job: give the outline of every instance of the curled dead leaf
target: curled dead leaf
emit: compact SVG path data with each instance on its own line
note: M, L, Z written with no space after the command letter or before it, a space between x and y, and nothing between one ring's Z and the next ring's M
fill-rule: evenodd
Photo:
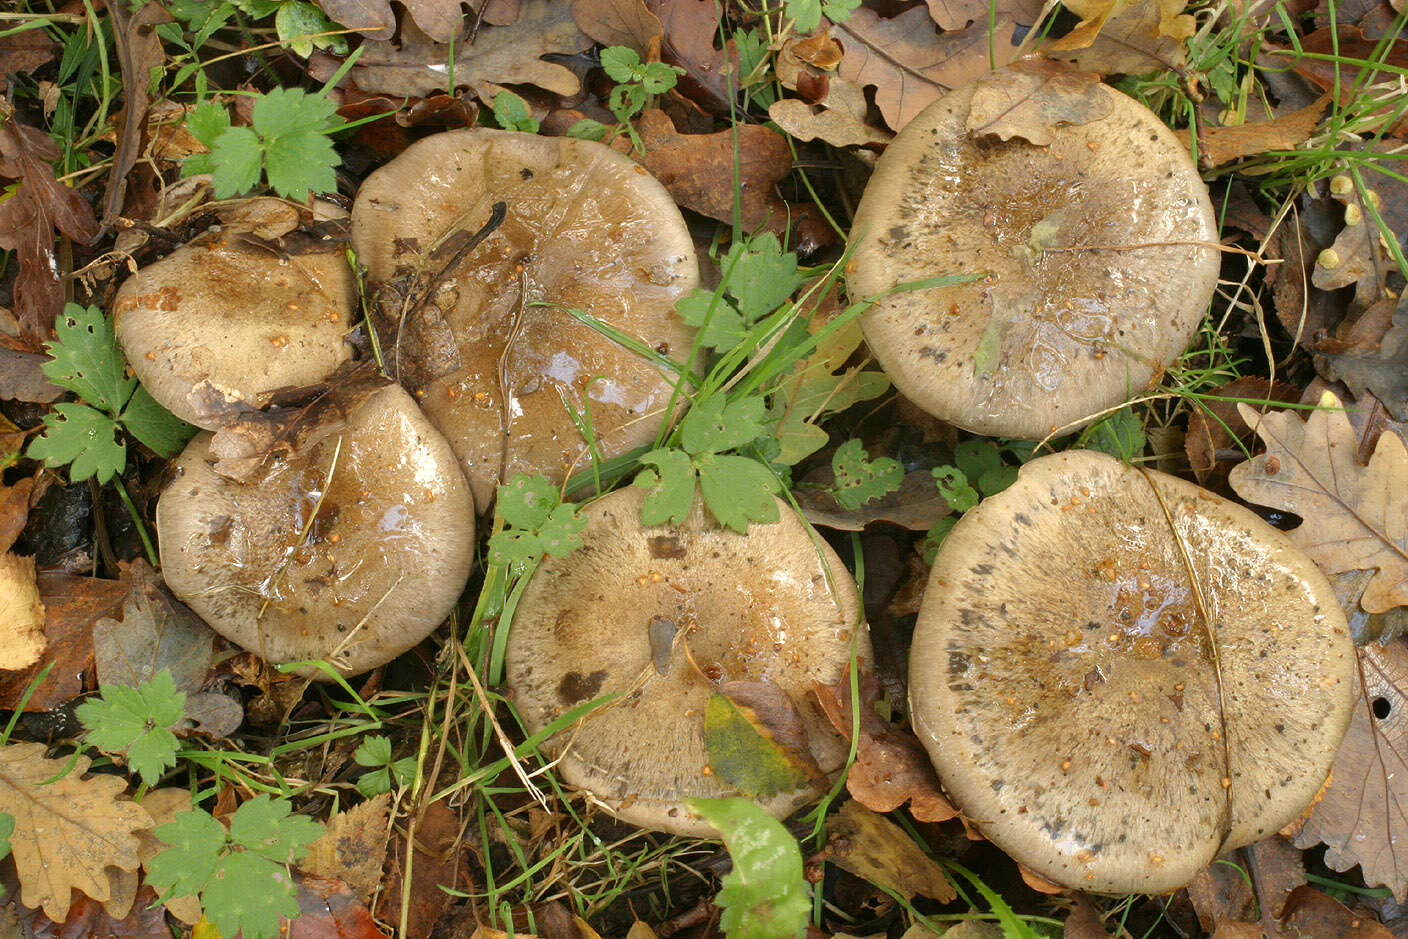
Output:
M957 893L936 861L922 850L898 825L855 800L845 802L838 813L828 819L828 841L816 860L828 860L856 876L910 899L917 895L931 898L943 903L957 899Z
M1005 141L1016 137L1038 146L1051 144L1053 129L1058 125L1080 125L1103 119L1111 108L1109 96L1091 93L1100 80L1094 73L1084 72L1039 56L1030 56L1012 63L1003 75L978 79L965 125L969 134L975 137L994 135Z
M1201 154L1205 166L1215 167L1272 150L1289 150L1304 144L1313 134L1330 99L1330 95L1325 95L1306 107L1277 115L1269 120L1230 126L1211 127L1205 130L1201 139Z

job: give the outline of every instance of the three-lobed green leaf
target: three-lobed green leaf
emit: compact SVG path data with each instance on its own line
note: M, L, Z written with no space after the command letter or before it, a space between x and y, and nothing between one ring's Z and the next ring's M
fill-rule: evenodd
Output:
M277 88L254 98L250 127L231 126L229 115L223 106L207 100L192 110L185 127L211 151L188 158L183 165L184 174L211 173L215 197L228 198L254 189L263 173L276 194L303 201L312 193L329 192L336 188L335 169L341 161L329 136L345 124L336 113L336 104L325 96L294 88Z
M305 856L308 845L322 834L322 826L306 816L292 815L289 801L260 795L243 803L230 818L228 833L221 823L200 809L178 814L172 822L157 828L154 835L169 846L154 855L148 867L147 882L173 896L199 894L205 914L226 937L242 932L246 939L272 939L280 934L280 917L291 920L299 916L296 889L287 867Z
M842 444L833 454L832 465L834 476L833 492L839 505L848 510L855 510L866 503L898 490L904 479L904 467L896 460L889 457L868 458L859 439L851 439Z
M720 926L729 939L793 939L803 934L809 921L812 905L804 874L803 861L798 843L778 820L747 798L687 800L687 807L719 830L733 862L733 869L723 877L715 902L722 910Z
M580 533L588 522L575 505L561 503L557 487L544 477L519 474L498 488L496 511L506 525L491 536L488 549L490 563L503 566L523 566L547 553L561 558L581 546Z

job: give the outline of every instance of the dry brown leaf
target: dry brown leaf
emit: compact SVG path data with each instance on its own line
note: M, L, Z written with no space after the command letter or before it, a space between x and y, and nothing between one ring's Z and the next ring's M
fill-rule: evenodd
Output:
M1228 478L1233 488L1243 499L1297 513L1304 522L1288 534L1328 575L1358 570L1376 570L1359 602L1371 614L1408 604L1408 447L1395 435L1382 435L1367 466L1361 466L1355 459L1357 441L1351 424L1335 394L1326 391L1305 423L1290 411L1270 412L1261 417L1248 405L1238 406L1243 418L1265 442L1268 452L1234 468Z
M20 479L14 486L0 486L0 552L9 551L24 528L28 518L29 502L34 486L34 478ZM0 414L0 421L7 422ZM3 424L0 424L0 432L3 432Z
M477 11L483 6L483 21L488 24L503 25L513 23L518 15L518 0L486 0L456 0L400 0L410 16L423 32L437 41L447 43L456 38L462 27L462 2L466 2ZM389 0L316 0L334 22L356 30L371 39L385 40L393 37L395 18Z
M950 514L953 510L939 494L930 470L915 470L905 475L898 490L866 503L854 510L845 509L836 500L830 486L834 481L834 474L830 466L824 464L806 475L803 480L807 485L793 492L803 514L812 524L847 531L860 531L872 524L883 523L896 525L915 531L927 531L941 518Z
M833 25L834 36L842 43L845 54L838 68L839 76L863 86L876 86L875 102L890 129L897 132L917 113L951 89L1013 60L1018 48L1010 41L1016 25L1012 17L998 16L990 27L986 18L966 29L939 34L924 7L915 7L891 19L883 19L867 8L856 9L848 21Z
M15 671L28 668L38 662L46 644L43 630L45 611L36 581L35 565L32 558L18 556L8 552L0 556L0 670Z
M341 880L363 900L369 898L381 882L381 875L390 836L388 816L391 795L385 793L337 814L328 821L324 834L309 846L308 855L299 863L302 869L310 874Z
M1393 939L1394 933L1376 920L1371 913L1352 910L1344 904L1319 890L1307 885L1296 888L1287 901L1281 919L1288 935L1302 937L1335 937L1339 939Z
M848 773L847 789L857 802L876 812L890 812L909 802L911 814L920 822L941 822L956 817L959 813L942 794L939 781L926 752L915 736L888 724L876 711L880 687L872 674L865 672L860 677L860 739L857 745L857 756ZM814 689L821 707L833 726L849 740L853 729L848 681L844 680L836 686L815 684Z
M1107 928L1101 912L1086 894L1077 892L1074 896L1074 905L1064 925L1064 939L1107 939L1111 934ZM1118 932L1122 939L1129 934L1121 928Z
M32 908L39 908L58 923L67 919L73 889L101 902L111 896L110 866L128 872L139 866L138 832L152 828L152 818L140 805L119 798L127 787L121 778L109 775L85 776L91 761L81 754L70 759L47 759L42 743L18 743L0 747L0 810L15 817L11 846L21 885L21 902Z
M1215 167L1272 150L1292 150L1304 143L1312 136L1330 99L1330 95L1325 95L1306 107L1278 115L1266 121L1205 129L1201 139L1201 153L1206 166Z
M471 890L468 856L461 843L461 823L455 810L442 801L429 804L415 820L413 861L409 866L410 887L405 936L429 936L437 920L454 899L442 887L463 891ZM398 834L387 866L384 889L380 895L377 916L383 922L400 922L403 880L407 872L406 854L407 838L411 833L404 822L398 824Z
M707 111L727 114L730 102L730 87L736 90L740 81L736 73L739 60L734 43L730 40L722 50L715 48L714 43L719 30L719 6L715 0L648 0L649 9L661 20L663 31L661 60L686 70L678 81L677 90Z
M111 226L121 214L129 175L141 152L146 126L152 70L162 68L165 63L164 47L156 31L156 25L173 21L161 3L147 3L132 15L124 4L116 3L108 7L123 84L123 127L117 138L117 147L109 173L102 225Z
M1384 69L1398 70L1408 66L1408 40L1399 37L1380 51L1378 38L1367 36L1360 27L1339 21L1335 30L1327 26L1302 37L1299 42L1299 49L1262 49L1287 58L1297 74L1324 90L1338 93L1340 104L1347 104L1359 94L1365 81L1383 81ZM1388 95L1377 112L1385 121L1394 120L1394 125L1386 129L1392 134L1401 136L1408 128L1408 120L1397 107L1397 95ZM1356 60L1366 63L1373 62L1373 77L1362 74L1367 66L1355 65ZM1265 61L1275 62L1274 58Z
M815 104L794 98L784 98L773 103L768 109L770 118L792 137L805 141L820 139L836 147L877 145L888 142L893 135L882 129L872 127L865 122L867 107L863 90L859 84L833 77L829 82L827 95Z
M1260 923L1235 920L1225 917L1216 922L1212 935L1212 939L1263 939L1264 935L1263 929Z
M1334 290L1353 285L1355 290L1352 308L1364 309L1383 299L1385 282L1391 270L1397 270L1381 248L1381 233L1348 176L1338 176L1332 182L1331 195L1344 206L1344 224L1329 249L1320 253L1312 270L1312 284L1322 290ZM1340 180L1350 185L1347 191L1337 191L1334 182Z
M974 23L986 23L989 16L1008 17L1025 26L1035 25L1043 6L1042 0L925 0L931 17L945 31L961 30Z
M61 156L56 143L46 134L0 113L0 176L20 181L17 189L0 204L0 248L16 251L18 268L14 283L14 309L26 340L39 352L39 342L50 338L53 325L64 299L60 281L61 267L55 251L55 228L81 244L90 244L100 232L93 211L81 194L56 180L51 164Z
M45 607L45 635L47 645L41 660L25 671L0 672L0 707L13 709L42 669L52 664L45 680L26 701L24 708L27 712L44 711L62 704L85 690L85 677L91 680L93 669L92 625L97 618L115 614L127 592L125 583L51 572L41 572L37 578L41 597Z
M1263 378L1253 376L1237 379L1219 388L1206 397L1197 399L1195 409L1189 419L1184 445L1189 465L1201 484L1214 474L1225 475L1230 468L1228 461L1241 462L1246 454L1239 445L1250 441L1252 432L1237 410L1238 399L1295 403L1299 398L1299 389L1282 382L1273 383Z
M571 13L578 26L588 37L604 46L626 46L636 51L643 61L652 58L650 54L653 50L657 59L663 28L661 21L646 5L645 0L572 0Z
M1046 146L1053 141L1052 131L1059 125L1080 125L1101 119L1108 114L1111 106L1109 96L1093 93L1100 77L1041 57L1032 56L1011 63L1006 74L992 79L978 78L965 126L971 137L994 135L1005 141L1017 137L1039 146Z
M27 74L50 60L53 56L56 46L43 29L30 29L0 37L0 92L8 86L7 76L14 74Z
M297 886L297 900L300 912L297 919L286 921L285 931L280 934L288 939L391 939L375 923L370 912L345 883L334 878L325 878L311 875L296 869L292 874Z
M127 578L130 585L121 622L109 617L98 619L93 626L93 639L99 687L116 684L134 687L146 682L163 669L169 670L178 691L191 695L199 691L204 682L213 650L214 633L207 624L167 592L154 571L140 559L129 568Z
M542 58L549 54L577 54L593 44L573 21L570 4L546 0L523 0L518 19L508 26L482 26L472 44L464 34L454 43L454 86L469 86L482 101L489 103L503 84L530 84L567 97L580 91L580 80L569 68ZM447 87L450 46L434 41L413 23L403 22L399 47L388 41L368 41L350 77L362 91L416 97L454 90Z
M1321 843L1326 845L1325 864L1335 871L1345 871L1358 864L1368 886L1387 885L1401 904L1408 895L1408 760L1408 645L1396 641L1366 645L1359 649L1359 683L1353 717L1332 766L1330 784L1292 840L1297 848L1306 849Z
M1408 298L1394 299L1386 296L1365 311L1340 337L1316 343L1316 369L1328 379L1342 381L1360 398L1371 392L1397 420L1408 419Z
M1082 69L1103 74L1143 74L1151 71L1180 69L1186 61L1186 39L1193 34L1196 25L1192 16L1182 12L1187 6L1182 0L1116 0L1074 0L1066 5L1085 19L1071 34L1041 47L1051 56L1069 61Z
M843 869L865 880L911 899L917 895L931 898L943 903L956 899L957 894L937 862L923 851L899 826L853 800L845 803L837 814L828 819L828 842L817 858L831 861Z

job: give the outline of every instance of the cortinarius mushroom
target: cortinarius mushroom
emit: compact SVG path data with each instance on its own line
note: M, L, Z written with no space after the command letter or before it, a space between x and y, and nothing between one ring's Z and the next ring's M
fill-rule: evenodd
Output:
M212 430L219 425L193 398L205 384L222 399L233 399L252 409L262 406L262 394L282 387L308 385L324 379L349 357L350 349L343 339L356 306L356 286L342 245L313 244L303 251L277 254L238 229L209 233L136 272L119 288L113 308L114 331L135 373L156 401L186 422Z
M1291 541L1246 509L1178 478L1130 467L1104 454L1074 450L1028 462L1014 485L965 514L938 552L918 620L911 654L910 693L914 725L955 803L996 845L1046 879L1097 893L1164 892L1184 885L1222 850L1258 841L1294 820L1322 786L1351 715L1355 654L1341 610L1325 577Z
M274 458L242 483L215 473L209 432L196 436L175 463L175 478L161 495L156 514L163 571L171 590L224 636L275 664L326 658L347 674L360 672L385 663L425 638L450 612L467 583L474 551L475 512L469 489L449 446L400 387L387 385L374 393L346 418L346 422L287 459Z
M740 794L710 771L704 733L705 705L721 683L760 680L775 683L796 706L820 771L833 772L845 762L847 746L833 732L811 693L813 682L835 684L846 672L853 653L870 657L855 585L830 547L812 538L802 518L781 502L779 522L751 525L744 535L718 525L697 500L688 520L678 528L641 526L642 489L630 486L587 505L581 547L567 557L544 559L519 602L507 646L506 677L519 713L529 731L534 733L571 708L605 694L622 694L544 744L566 783L585 790L616 816L634 824L699 837L718 837L712 827L687 813L684 799ZM780 818L819 795L808 788L779 793L761 804Z
M1219 267L1217 230L1206 188L1180 139L1143 105L1091 77L1044 60L1025 60L964 85L929 106L905 126L881 157L857 210L852 230L855 253L847 269L849 290L856 297L885 294L861 319L868 345L896 386L922 409L978 434L1036 439L1083 422L1138 392L1184 350L1211 302ZM885 293L904 284L942 275L987 274L980 280L944 287Z
M698 285L697 259L683 219L664 187L628 158L596 142L476 128L436 135L414 144L364 182L353 210L353 243L374 284L407 278L421 291L382 292L383 341L401 340L400 376L459 454L481 510L491 503L497 483L518 473L538 473L558 482L593 458L581 429L589 421L597 458L609 458L652 441L665 418L678 376L576 320L566 311L578 309L663 355L684 360L695 333L673 311L674 302ZM500 201L506 206L504 221L478 245L462 250Z

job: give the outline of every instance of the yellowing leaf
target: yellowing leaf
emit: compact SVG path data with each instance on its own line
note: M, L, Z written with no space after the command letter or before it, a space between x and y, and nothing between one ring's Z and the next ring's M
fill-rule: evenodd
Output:
M1154 70L1179 68L1186 62L1186 39L1193 34L1196 24L1192 16L1182 13L1186 6L1183 0L1122 0L1112 3L1107 0L1073 0L1065 5L1084 17L1083 21L1069 34L1043 47L1042 51L1072 62L1080 68L1102 74L1143 74Z
M1375 570L1359 601L1365 611L1377 614L1408 603L1408 447L1393 433L1383 433L1367 467L1356 462L1356 434L1338 398L1328 391L1305 423L1288 410L1259 415L1247 404L1238 409L1268 447L1266 453L1234 468L1229 477L1232 488L1245 499L1296 513L1305 521L1288 535L1329 575L1358 570Z
M35 578L35 568L33 559L6 553L0 556L0 669L15 670L27 668L38 661L46 643L42 628L44 623L45 611Z
M100 902L110 899L112 882L106 868L134 871L139 865L139 832L152 828L153 819L139 804L118 799L126 785L120 777L103 775L84 778L91 761L81 755L68 760L46 758L44 744L21 743L0 747L0 810L16 818L11 844L21 886L21 902L32 908L42 907L45 914L60 924L67 919L73 888Z
M844 803L838 814L830 819L827 844L821 856L855 875L911 899L916 895L933 898L946 904L958 896L938 863L921 849L898 825L854 800Z

